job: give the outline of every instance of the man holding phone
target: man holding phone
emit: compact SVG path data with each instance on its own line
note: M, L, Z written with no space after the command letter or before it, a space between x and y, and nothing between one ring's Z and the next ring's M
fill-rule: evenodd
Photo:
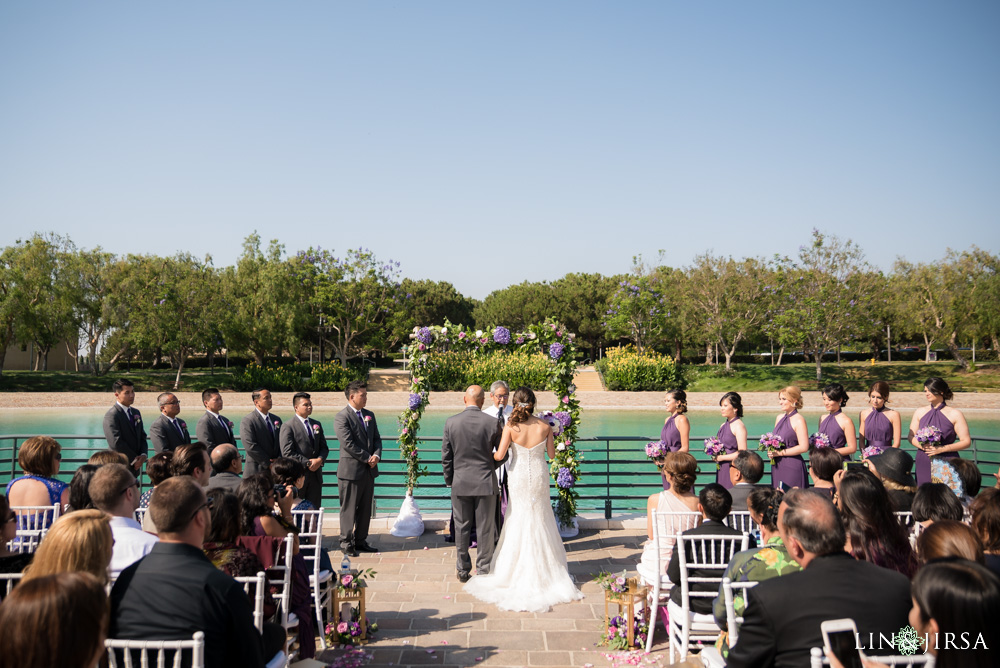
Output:
M737 644L730 649L727 668L774 666L780 668L809 665L811 647L823 647L822 622L850 617L856 621L858 632L866 639L869 633L888 637L906 625L911 604L909 580L901 574L853 558L843 550L846 538L844 525L837 510L829 499L813 490L793 489L785 495L779 510L778 528L789 556L803 567L803 571L767 580L747 591L746 611ZM891 648L881 652L876 647L871 653L887 653Z

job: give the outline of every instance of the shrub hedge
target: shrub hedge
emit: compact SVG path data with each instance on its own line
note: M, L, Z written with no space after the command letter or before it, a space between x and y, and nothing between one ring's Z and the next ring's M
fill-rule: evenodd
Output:
M605 357L597 362L596 367L602 374L608 391L661 391L674 388L684 388L685 384L680 366L671 356L649 351L640 353L631 345L623 347L611 348L606 351Z

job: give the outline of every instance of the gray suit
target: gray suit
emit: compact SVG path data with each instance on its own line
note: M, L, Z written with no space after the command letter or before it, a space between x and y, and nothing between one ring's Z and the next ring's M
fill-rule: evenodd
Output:
M732 512L744 512L748 510L747 505L747 499L754 490L763 486L747 483L739 483L729 490L733 500L732 507Z
M192 443L186 424L178 418L174 419L180 428L180 432L165 415L161 414L150 427L149 437L153 444L155 453L159 454L165 451L174 451L179 445Z
M279 436L282 423L281 418L272 413L267 414L272 426L276 424L273 430L266 424L259 411L254 410L243 418L240 424L240 436L246 455L244 476L248 476L263 472L269 471L270 463L281 456Z
M318 457L326 461L329 453L325 435L319 422L310 417L309 421L314 427L312 435L308 433L302 421L297 416L282 425L279 434L279 439L281 456L290 458L300 462L307 468L305 475L305 482L303 488L300 492L300 497L308 501L318 508L322 506L322 468L315 471L308 471L309 460Z
M103 428L110 449L125 454L130 463L138 456L148 454L147 436L142 424L141 414L136 408L131 408L132 418L131 425L124 410L117 403L104 415Z
M227 471L212 476L209 482L208 489L219 488L225 489L236 493L243 479L238 475Z
M214 415L207 411L198 421L196 427L196 434L198 441L205 443L210 453L215 446L224 443L228 443L236 445L236 440L231 428L224 427ZM220 414L221 418L230 424L228 420Z
M496 542L496 527L495 514L499 491L495 470L501 464L493 459L493 452L499 444L502 431L496 418L488 415L475 406L467 406L462 412L448 419L445 424L442 445L442 464L445 483L450 487L455 527L457 554L457 568L460 575L469 574L472 566L469 554L471 521L475 518L478 546L476 567L479 574L488 574Z
M367 419L367 427L349 404L335 418L334 425L340 452L337 471L339 496L341 505L340 516L340 539L342 547L365 544L368 537L374 491L374 480L379 474L377 466L371 467L367 462L371 456L376 455L381 459L382 453L382 441L374 415L371 411L361 409L362 416Z

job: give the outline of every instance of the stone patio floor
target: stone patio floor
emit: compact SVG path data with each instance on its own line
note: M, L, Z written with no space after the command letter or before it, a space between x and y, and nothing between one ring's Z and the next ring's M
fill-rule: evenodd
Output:
M660 625L651 654L616 652L598 646L604 621L604 594L592 577L602 570L617 572L627 568L632 575L645 539L644 530L582 528L578 536L565 540L570 572L585 595L582 601L560 605L545 613L504 612L463 592L456 575L455 545L444 541L445 532L429 530L417 538L397 538L384 529L370 535L370 542L382 551L352 559L352 568L374 568L378 575L368 583L367 615L380 626L376 639L364 648L371 656L368 666L486 666L495 667L518 666L667 666L670 662L665 631ZM326 663L344 659L343 650L328 650L317 657ZM335 567L343 556L332 539L326 539ZM684 665L702 665L696 660Z

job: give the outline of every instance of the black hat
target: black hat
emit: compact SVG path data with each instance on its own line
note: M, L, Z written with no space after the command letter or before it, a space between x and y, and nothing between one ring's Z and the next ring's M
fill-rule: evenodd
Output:
M910 472L913 465L913 457L907 452L898 448L888 448L880 454L868 458L879 474L883 478L891 480L899 484L912 487L916 484Z

